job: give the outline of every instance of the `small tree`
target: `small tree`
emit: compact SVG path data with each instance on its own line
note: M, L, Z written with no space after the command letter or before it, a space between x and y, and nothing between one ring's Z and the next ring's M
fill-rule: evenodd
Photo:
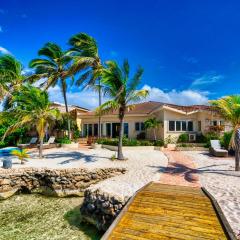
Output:
M51 108L51 103L48 97L48 93L30 85L26 85L21 87L20 91L14 94L11 100L12 106L9 110L2 113L1 116L2 119L8 119L13 116L17 116L16 122L8 128L3 137L2 140L8 135L15 130L20 127L28 125L36 128L39 138L40 142L39 153L39 157L42 158L43 140L47 126L52 125L56 122L55 121L61 118L60 110Z
M224 97L218 100L209 101L220 113L225 119L231 123L233 128L233 132L229 146L232 146L235 150L235 170L238 171L240 170L239 161L240 163L240 95L234 95L230 96Z
M157 139L156 133L156 129L161 125L162 125L162 122L158 120L154 117L155 118L151 118L145 121L144 124L145 129L153 129L154 137L155 142Z
M19 150L15 149L17 150L12 150L11 153L13 155L17 157L18 157L18 158L21 162L21 164L24 164L25 161L26 163L27 159L28 158L29 158L28 150L27 149L23 149Z

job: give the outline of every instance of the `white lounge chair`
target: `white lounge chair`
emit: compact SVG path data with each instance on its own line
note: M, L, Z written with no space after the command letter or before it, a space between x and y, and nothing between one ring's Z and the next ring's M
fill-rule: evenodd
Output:
M51 136L46 143L43 143L43 148L47 148L46 149L49 147L54 147L55 139L55 137L53 136ZM41 144L38 144L38 148L40 145Z
M28 147L28 146L36 144L38 139L37 137L32 137L34 138L31 138L30 142L25 144L18 144L17 146L21 148Z
M219 140L210 140L210 143L211 145L209 149L210 154L214 155L212 156L221 157L227 157L228 155L228 151L222 148Z

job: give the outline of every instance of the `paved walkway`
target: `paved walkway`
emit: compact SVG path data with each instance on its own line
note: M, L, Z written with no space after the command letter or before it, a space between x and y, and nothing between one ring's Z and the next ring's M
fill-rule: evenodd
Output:
M168 157L169 161L168 165L160 179L160 182L166 184L176 185L187 186L196 187L200 187L199 177L198 177L195 164L193 162L190 157L185 155L181 152L180 151L176 151L164 150L164 154Z

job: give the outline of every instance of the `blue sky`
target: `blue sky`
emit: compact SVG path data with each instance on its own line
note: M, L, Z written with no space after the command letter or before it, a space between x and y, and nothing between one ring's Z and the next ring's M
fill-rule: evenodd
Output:
M239 93L240 83L240 1L202 0L161 0L144 0L140 1L110 0L93 1L70 0L33 1L27 0L0 0L0 52L9 51L21 61L27 67L29 60L37 56L37 50L49 41L56 42L66 49L69 37L78 32L86 32L97 39L102 60L115 59L120 62L125 58L129 59L133 71L139 63L145 69L141 87L147 88L150 92L149 100L153 100L184 104L197 104L205 103L209 99L217 98L229 94ZM79 89L71 88L68 93L70 103L92 108L96 106L95 94L89 91L79 93ZM51 100L63 101L58 87L50 90Z

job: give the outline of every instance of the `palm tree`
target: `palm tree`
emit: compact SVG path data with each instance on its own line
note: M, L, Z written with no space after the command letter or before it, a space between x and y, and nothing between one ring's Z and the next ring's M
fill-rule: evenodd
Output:
M6 96L9 98L14 90L16 90L21 85L25 78L23 74L23 67L21 63L12 56L10 55L3 55L1 56L0 57L0 101L2 101Z
M235 170L238 171L240 170L239 164L240 156L240 95L234 95L230 96L224 97L218 100L209 101L221 114L225 119L231 123L234 130L232 136L230 143L230 147L231 146L235 148Z
M144 123L145 130L146 129L153 129L154 137L155 142L157 140L156 133L156 128L158 128L162 123L163 122L159 121L154 117L154 118L147 119Z
M136 90L136 89L140 82L143 72L143 68L139 67L133 77L133 78L129 79L129 64L126 59L123 64L122 68L114 61L110 61L106 62L106 67L103 71L102 80L103 85L104 83L104 90L108 95L112 99L108 101L101 105L97 111L98 113L100 109L101 114L113 111L114 110L118 110L118 115L120 123L119 137L118 150L118 159L123 161L124 157L122 151L123 127L124 122L124 118L126 111L130 110L134 107L134 103L138 102L144 98L148 95L148 90Z
M67 79L69 75L68 71L72 58L63 51L57 44L48 42L38 51L38 55L43 57L41 58L33 59L29 65L31 68L35 68L35 73L28 79L31 83L41 79L44 82L39 85L42 87L44 87L44 89L48 89L50 87L54 87L58 84L60 84L61 89L64 100L66 112L68 120L68 137L70 140L70 130L71 132L70 125L69 112L67 98Z
M2 119L6 119L14 115L17 118L15 123L8 128L4 135L2 141L8 135L19 127L28 125L36 128L39 136L40 142L39 153L39 157L42 158L43 141L45 133L47 127L53 125L55 121L61 118L61 115L58 109L51 108L51 103L49 100L48 93L30 85L26 85L21 87L20 91L16 92L13 96L11 101L12 103L12 108L2 113Z
M92 37L84 33L78 33L70 38L69 41L71 48L69 52L73 58L74 62L71 67L69 71L71 74L75 74L80 73L80 75L76 81L76 84L78 87L81 86L84 88L92 88L98 92L99 107L102 103L102 92L101 77L103 68L100 57L98 52L98 48L96 40ZM99 114L98 125L98 137L101 138L101 114Z

